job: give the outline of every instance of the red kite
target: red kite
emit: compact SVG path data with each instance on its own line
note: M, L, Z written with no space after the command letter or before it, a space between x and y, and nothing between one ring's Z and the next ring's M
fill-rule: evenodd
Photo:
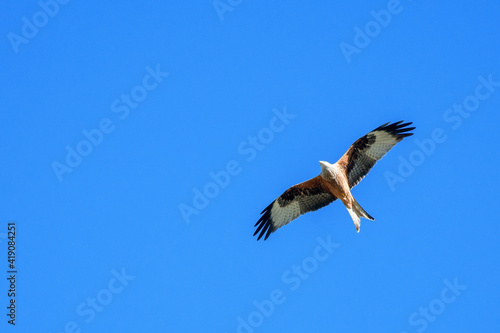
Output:
M320 160L321 174L309 180L291 187L261 212L262 215L255 225L257 227L254 236L260 232L257 241L265 234L264 241L268 238L270 234L305 213L317 210L328 205L339 198L346 207L358 232L360 228L360 217L375 220L359 204L352 195L350 190L361 181L375 164L379 160L394 146L404 138L413 135L412 131L416 127L406 127L413 122L404 123L400 121L391 124L387 123L380 126L354 142L343 156L334 164Z

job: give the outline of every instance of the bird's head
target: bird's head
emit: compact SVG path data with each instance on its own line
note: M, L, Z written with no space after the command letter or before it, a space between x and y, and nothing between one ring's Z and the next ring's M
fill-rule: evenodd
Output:
M333 165L325 161L319 161L319 165L321 166L321 176L326 179L330 179L333 171Z
M328 174L327 170L331 167L331 164L325 161L319 161L321 168L321 175L326 176L327 172Z
M327 167L331 164L325 161L319 161L320 165L322 169Z

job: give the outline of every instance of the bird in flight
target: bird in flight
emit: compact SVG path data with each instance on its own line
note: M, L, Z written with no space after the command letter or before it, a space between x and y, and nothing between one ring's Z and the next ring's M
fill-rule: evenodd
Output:
M394 146L404 138L413 135L412 131L416 127L408 127L412 122L403 123L403 120L393 123L385 123L354 142L343 156L334 164L320 160L321 174L305 182L292 186L262 211L262 215L255 225L256 229L254 236L259 234L257 240L263 237L265 241L270 234L305 213L317 210L328 205L339 198L347 209L358 233L360 229L360 217L375 220L359 204L349 191L361 181L375 164L379 160Z

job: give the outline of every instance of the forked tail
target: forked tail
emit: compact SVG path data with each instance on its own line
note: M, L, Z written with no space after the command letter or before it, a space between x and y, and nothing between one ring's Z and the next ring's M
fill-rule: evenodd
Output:
M370 220L374 220L374 218L365 211L353 197L352 206L352 208L347 208L348 211L355 225L357 232L361 231L360 230L360 217L362 217Z

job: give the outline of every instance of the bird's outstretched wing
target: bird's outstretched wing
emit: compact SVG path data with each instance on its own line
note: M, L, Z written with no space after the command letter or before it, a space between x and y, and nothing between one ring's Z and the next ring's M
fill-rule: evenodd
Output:
M255 225L257 227L254 236L260 232L257 240L264 236L264 241L268 238L270 234L279 228L287 224L301 215L311 211L317 210L331 203L337 198L327 190L324 182L320 175L305 182L293 186L287 190L279 197L261 212L262 215Z
M403 123L403 121L399 121L391 124L387 123L380 126L354 142L347 151L336 163L345 168L350 188L352 188L361 181L375 164L379 160L394 146L405 137L413 135L410 131L416 127L408 127L412 122Z

